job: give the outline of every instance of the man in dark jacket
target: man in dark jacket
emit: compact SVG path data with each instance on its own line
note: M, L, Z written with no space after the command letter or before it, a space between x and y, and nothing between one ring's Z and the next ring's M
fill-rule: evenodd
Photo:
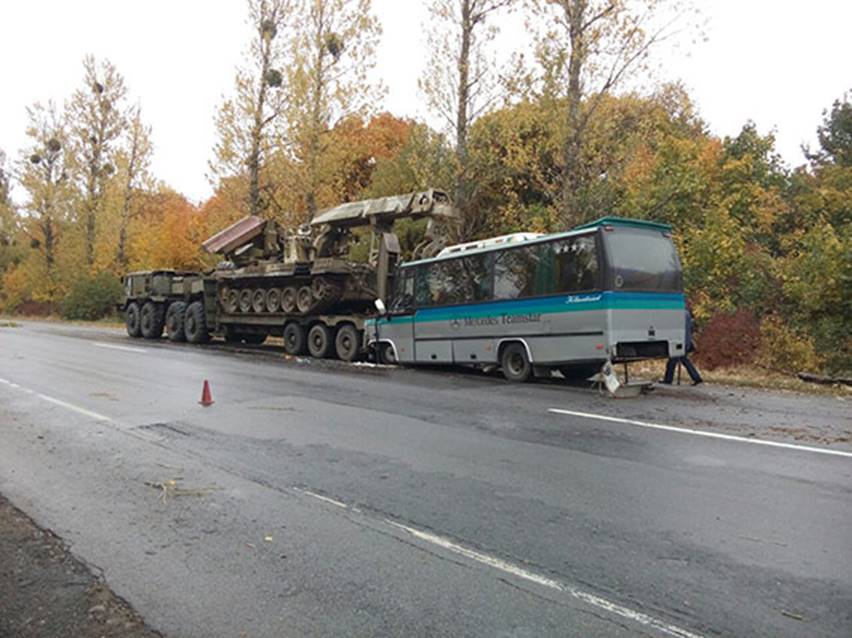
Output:
M692 336L693 320L690 310L687 308L685 311L685 354L680 357L676 357L668 359L663 383L670 384L672 383L675 370L678 364L682 364L686 369L694 386L704 382L698 371L688 357L688 353L694 351Z

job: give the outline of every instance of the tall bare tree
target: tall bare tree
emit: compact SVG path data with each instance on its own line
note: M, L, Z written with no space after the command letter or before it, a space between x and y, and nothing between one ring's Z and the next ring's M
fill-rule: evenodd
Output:
M677 0L530 0L537 27L536 54L539 65L538 87L544 97L553 100L552 104L563 120L564 134L561 174L561 185L558 200L561 222L569 226L583 220L585 214L578 197L588 178L584 173L581 162L584 134L604 95L614 91L646 62L653 48L676 33L690 7Z
M52 102L45 106L37 103L27 109L28 120L27 135L31 142L23 152L18 164L18 175L21 185L27 193L25 229L30 238L31 245L43 254L48 277L52 277L61 227L68 218L71 193L67 148L67 133L65 124Z
M220 179L239 177L247 174L248 185L245 194L246 212L254 215L262 212L270 202L262 195L266 187L262 180L264 167L275 147L275 127L287 104L287 92L284 86L285 47L286 39L283 34L288 28L297 0L249 0L248 5L252 37L247 54L248 64L237 70L235 80L235 96L222 102L215 120L219 138L214 148L214 160L210 165L212 174Z
M477 234L480 219L470 207L473 191L468 162L468 133L471 123L494 103L497 93L496 64L491 46L498 29L487 20L493 14L514 4L516 0L432 0L428 31L428 42L431 53L427 67L419 83L421 91L425 94L429 107L444 120L453 134L456 160L455 203L463 215L464 223L460 231L463 240Z
M381 31L379 23L373 14L371 0L300 0L294 34L290 44L290 54L293 61L289 75L289 88L292 102L290 113L291 136L305 173L305 202L309 216L313 216L317 209L318 191L321 179L320 168L324 134L343 116L358 112L365 113L379 98L382 89L370 83L368 75L375 63L375 51Z
M127 115L127 129L123 147L118 153L117 160L119 174L122 180L122 206L116 255L116 264L122 270L126 270L128 263L127 245L129 225L132 217L134 198L138 190L143 184L149 168L152 149L152 145L150 140L151 128L143 123L141 116L141 108L137 105Z
M83 86L76 90L66 108L69 128L69 142L74 161L74 176L81 193L85 231L86 262L90 267L94 265L97 221L103 204L106 184L115 171L115 156L118 139L124 127L123 104L126 94L124 79L113 64L106 60L99 63L93 56L86 56L83 61L84 79Z

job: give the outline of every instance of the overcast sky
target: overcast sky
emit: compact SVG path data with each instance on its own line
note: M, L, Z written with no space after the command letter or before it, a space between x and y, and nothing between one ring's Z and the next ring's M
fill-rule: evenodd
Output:
M110 59L124 76L132 97L141 101L144 119L153 126L155 176L198 202L212 192L205 175L215 137L213 117L217 105L231 88L234 67L239 63L248 38L244 0L148 0L142 3L117 0L5 0L0 16L0 61L3 65L0 98L0 148L15 159L25 142L26 105L51 99L61 104L82 81L82 57L89 53ZM707 21L708 42L696 45L688 57L673 52L659 57L659 78L683 81L713 133L733 136L749 118L755 121L762 133L775 129L780 153L790 165L802 164L801 143L813 143L822 111L852 86L852 34L852 1L816 0L795 3L772 0L697 0ZM417 78L428 55L422 35L426 0L374 0L374 8L384 27L376 71L389 89L383 109L402 116L426 117L417 88ZM503 34L504 49L525 36L519 21L514 19Z

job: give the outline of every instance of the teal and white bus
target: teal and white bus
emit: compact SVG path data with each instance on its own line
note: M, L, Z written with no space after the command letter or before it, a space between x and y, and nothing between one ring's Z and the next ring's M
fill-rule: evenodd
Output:
M604 364L684 355L685 334L685 303L680 262L667 225L640 220L606 217L566 232L545 235L517 234L446 248L436 257L401 264L396 273L388 309L379 318L366 322L366 343L383 363L499 366L507 379L521 382L557 369L566 377L585 377L595 373Z

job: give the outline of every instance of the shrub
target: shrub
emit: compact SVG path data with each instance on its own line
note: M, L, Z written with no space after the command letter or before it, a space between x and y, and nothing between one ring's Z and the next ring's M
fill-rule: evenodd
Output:
M820 362L815 350L813 339L809 336L800 334L792 329L777 316L771 315L762 320L760 324L757 363L771 369L785 372L816 371L820 369Z
M701 365L709 370L717 368L748 364L754 362L759 342L759 323L751 312L741 309L731 313L715 313L701 330L695 339L696 353L695 358Z
M112 274L107 272L102 272L96 275L82 278L74 283L62 303L61 313L65 319L80 320L97 320L114 313L116 305L122 300L123 290L120 280Z

